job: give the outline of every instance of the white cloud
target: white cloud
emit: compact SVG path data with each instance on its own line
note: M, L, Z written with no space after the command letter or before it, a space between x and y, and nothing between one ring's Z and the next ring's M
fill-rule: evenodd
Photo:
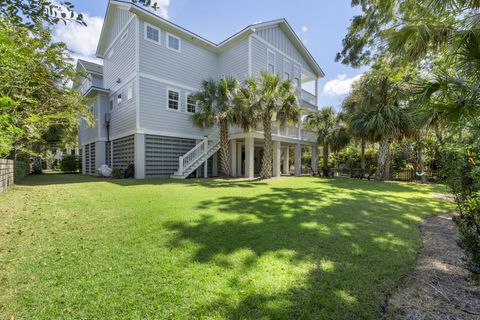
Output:
M323 94L330 96L339 96L348 94L351 90L352 86L354 82L360 79L361 74L355 76L349 79L346 74L340 74L334 79L329 81L324 85L323 90Z
M170 0L155 0L151 2L153 3L157 2L157 8L156 12L152 7L146 8L153 13L154 13L165 19L169 19L169 10Z
M93 58L95 54L103 23L103 18L87 15L89 14L84 13L84 21L88 24L85 26L72 22L67 23L67 25L59 24L55 27L54 34L54 39L65 43L74 56L89 58Z

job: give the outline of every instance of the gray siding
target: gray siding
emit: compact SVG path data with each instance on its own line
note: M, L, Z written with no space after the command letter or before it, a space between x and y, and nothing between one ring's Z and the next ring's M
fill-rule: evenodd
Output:
M133 14L129 11L117 8L115 8L115 13L111 16L113 17L111 21L110 22L110 27L107 46L109 46L117 36L125 25L127 25L128 21L132 16Z
M240 81L244 80L248 75L248 39L246 39L237 45L226 50L219 55L219 60L220 74L222 75L231 76L236 78Z
M252 58L251 56L252 72L252 76L259 76L261 71L267 69L267 46L256 38L252 37L251 42L251 46L252 46L251 50ZM277 65L278 63L278 57L277 59ZM278 65L277 68L278 70Z
M103 77L97 75L93 75L92 73L91 85L95 87L102 88L103 88Z
M313 69L311 67L305 60L297 49L286 35L281 29L281 28L277 26L275 27L271 27L258 30L254 33L283 52L297 61L302 67L311 72L314 73Z
M144 129L171 133L172 136L202 137L205 135L205 131L193 125L190 114L186 112L186 96L189 91L182 88L177 87L147 78L140 77L140 127ZM180 97L179 110L177 111L167 109L167 87L176 90L180 90Z
M114 109L111 113L111 128L110 133L111 137L119 136L128 132L135 130L136 126L135 80L136 62L136 40L135 36L136 24L134 19L128 26L128 38L122 43L121 39L118 39L113 46L113 52L109 58L108 51L104 61L104 82L105 88L109 88L111 93L109 98L114 100ZM127 87L133 83L133 99L127 101ZM122 103L119 107L117 104L117 98L120 93L122 94ZM107 107L109 111L109 101L106 101ZM120 78L120 83L117 82Z
M79 134L79 145L82 145L86 143L89 143L98 139L98 126L99 102L99 97L97 97L96 100L91 103L93 107L93 112L95 120L95 122L93 126L89 126L85 120L83 119L80 120Z
M166 32L161 29L160 36L160 43L158 44L146 40L144 35L145 23L140 20L139 37L139 48L140 72L146 73L164 79L180 83L193 88L199 88L202 80L210 78L218 78L218 55L185 39L181 39L181 52L174 51L166 47Z
M187 139L150 135L145 135L145 177L167 177L174 173L178 169L179 163L179 157L183 155L190 150L196 145L196 141L192 139Z

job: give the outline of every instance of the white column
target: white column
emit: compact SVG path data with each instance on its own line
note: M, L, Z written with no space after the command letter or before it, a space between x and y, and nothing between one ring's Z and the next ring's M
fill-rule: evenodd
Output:
M287 146L284 151L283 168L283 173L289 175L290 175L289 162L289 146Z
M311 163L312 172L313 174L317 174L318 172L318 166L319 154L319 150L318 145L314 145L316 146L312 146Z
M95 152L96 156L95 157L95 172L101 165L105 164L106 154L106 142L102 141L98 141L96 142L95 143Z
M237 143L237 175L238 177L242 176L242 143Z
M247 136L249 137L245 137L245 176L248 178L254 178L254 138L251 136Z
M273 176L276 177L280 177L281 175L281 150L280 141L273 141Z
M204 172L203 174L203 178L208 178L208 158L206 156L208 152L208 138L206 135L203 140L204 141L204 145L205 161L203 165Z
M300 144L296 144L295 147L295 157L294 157L295 173L294 171L295 176L300 176L301 174L301 146Z
M134 136L134 156L135 178L137 179L144 179L145 177L145 135L143 134L136 133Z
M203 178L208 178L208 158L203 164Z
M231 167L230 170L230 174L232 177L236 177L237 175L237 144L236 140L232 139L231 141L230 139L230 163Z

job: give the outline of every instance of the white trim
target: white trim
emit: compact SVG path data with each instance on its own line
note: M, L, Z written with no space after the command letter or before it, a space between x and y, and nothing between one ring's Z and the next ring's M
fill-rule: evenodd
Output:
M135 129L124 132L110 137L110 141L112 142L112 148L113 146L113 141L121 138L133 135L139 132ZM111 150L113 151L113 149ZM113 154L113 152L111 153Z
M180 53L181 51L181 38L174 35L168 32L166 32L166 38L165 36L166 43L166 47L171 50ZM174 38L178 40L178 49L173 48L169 46L169 37L170 37Z
M136 93L135 99L136 103L135 107L136 109L136 128L138 129L140 126L140 77L139 73L140 71L139 52L140 34L139 36L140 26L140 21L137 15L133 15L135 16L136 24L135 28L136 32L135 41L135 60L136 58L135 65L136 65L135 69L135 73L136 79L135 77L136 87L135 89ZM113 156L113 152L112 150L112 154Z
M123 33L121 38L120 39L120 43L123 44L125 43L128 38L128 30L124 33Z
M144 134L160 136L174 137L192 139L198 140L202 140L204 139L204 135L193 135L174 132L160 131L147 129L145 128L141 128L135 133L140 133Z
M158 45L161 45L161 29L150 24L146 22L144 22L144 39L150 42L154 43ZM158 42L152 39L149 39L147 35L147 27L149 27L157 31L158 33Z
M198 105L198 101L195 102L195 112L192 112L188 111L188 97L193 94L193 92L187 91L185 91L185 112L188 114L192 115L196 113L197 111Z
M248 43L248 76L251 77L252 75L252 38L249 34Z
M96 137L98 138L93 138L89 140L88 140L85 142L82 141L82 148L86 147L85 146L85 145L97 142L105 142L108 140L104 137Z
M131 81L131 83L130 81L126 87L127 92L126 97L126 101L130 101L134 98L134 94L133 81ZM129 96L130 94L130 98Z
M292 63L289 59L285 58L283 58L283 64L282 68L283 72L282 77L284 80L292 80L292 72L293 68L292 67ZM287 62L289 66L289 67L288 71L285 70L285 66ZM288 79L285 79L285 73L288 73L289 76Z
M105 51L103 56L97 55L98 58L103 58L103 57L108 55L108 51L114 46L119 38L128 28L131 22L135 17L135 15L133 15L127 22L126 24L120 31L117 35L112 41ZM107 22L104 22L104 26L106 23Z
M101 116L101 104L100 97L98 97L96 98L97 110L97 116L98 122L100 122L102 117ZM97 123L98 131L98 137L100 137L102 136L101 132L101 128L103 128L104 124L105 123Z
M198 88L191 87L187 85L186 85L173 81L154 76L155 75L148 74L144 72L139 72L140 77L146 78L151 80L159 82L179 88L195 92L201 90Z
M170 87L167 86L166 89L166 109L170 111L181 112L181 91L178 89L177 89ZM173 109L169 107L169 91L175 92L178 93L178 107L177 109Z
M268 48L267 49L267 57L266 62L267 60L266 69L269 73L270 72L269 67L270 66L269 57L270 54L273 54L273 72L270 73L275 74L276 72L276 53L275 51Z

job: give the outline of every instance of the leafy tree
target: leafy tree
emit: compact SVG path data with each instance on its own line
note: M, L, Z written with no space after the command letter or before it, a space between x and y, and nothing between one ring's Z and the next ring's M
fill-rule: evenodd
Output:
M243 92L247 92L250 102L250 108L253 108L252 113L257 114L262 124L264 132L264 150L262 159L261 176L262 179L268 179L272 177L273 152L272 129L273 123L278 122L282 128L290 122L297 122L300 114L299 105L295 91L296 89L290 80L281 80L278 75L262 71L260 77L247 79L245 82L245 88Z
M221 174L225 176L229 175L229 125L234 121L235 95L238 89L238 82L233 78L227 77L217 82L210 80L203 81L202 86L202 90L194 94L195 99L199 102L199 108L198 112L194 114L192 119L194 124L200 127L209 128L216 124L219 126L220 134L220 168Z
M78 116L83 115L89 122L93 121L88 109L87 101L84 97L70 86L78 74L71 62L65 44L52 42L51 32L38 26L37 31L33 33L24 27L13 24L5 20L0 20L0 96L4 101L10 101L0 109L0 117L3 122L1 136L9 137L7 146L3 150L14 148L14 152L35 154L39 151L36 145L50 126L54 125L75 128L78 122ZM15 127L13 136L8 127ZM8 155L5 150L0 156Z
M82 14L75 11L74 5L69 1L35 0L0 0L0 18L3 18L18 26L23 26L32 29L44 23L51 24L56 24L62 22L65 24L69 22L79 23L86 26L87 24ZM150 0L130 0L134 3L139 3L147 7L150 7L157 11L158 7L158 3Z
M409 115L401 105L401 90L398 84L389 78L389 77L383 70L375 70L368 73L364 74L358 86L355 87L361 97L358 110L350 116L349 123L350 127L356 132L363 132L365 139L374 142L379 142L380 146L378 157L378 161L376 179L382 181L389 178L389 154L390 144L394 138L399 137L409 129L411 124Z
M311 114L307 117L305 126L316 133L318 144L322 146L323 156L323 164L322 169L324 177L328 177L330 173L330 169L328 163L330 149L334 152L339 151L345 147L350 141L350 136L347 134L346 129L341 123L341 118L337 115L335 113L332 107L325 107Z

